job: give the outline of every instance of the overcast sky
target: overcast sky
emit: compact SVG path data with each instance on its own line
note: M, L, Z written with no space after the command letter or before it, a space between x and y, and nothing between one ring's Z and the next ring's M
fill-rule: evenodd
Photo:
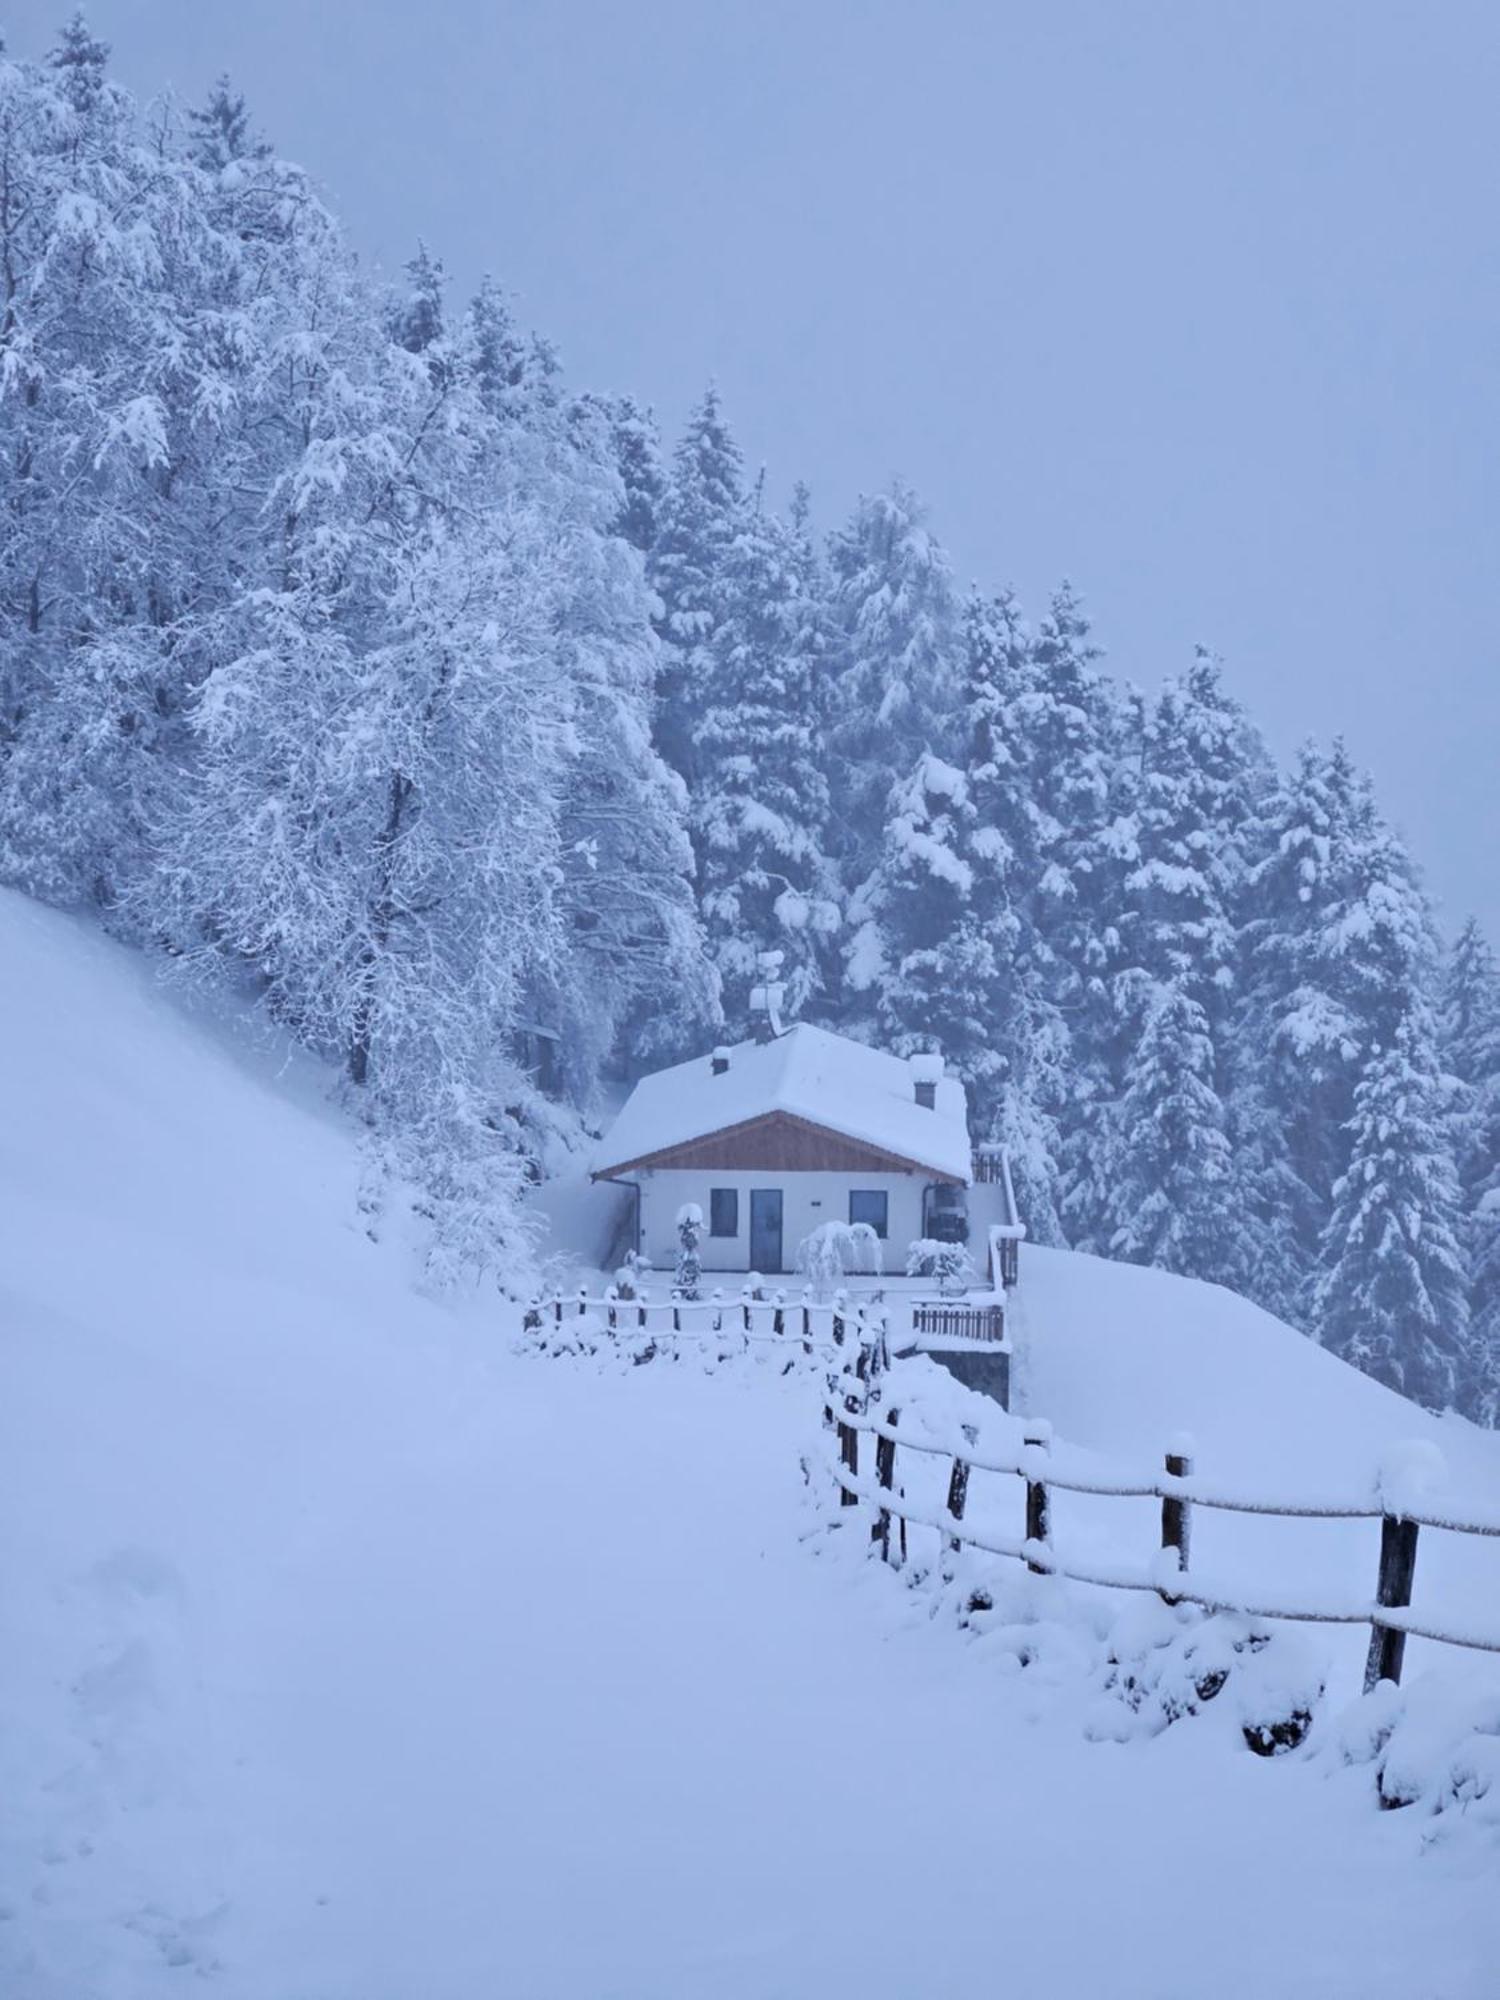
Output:
M1500 382L1497 160L1500 150L1500 7L1495 0L1180 0L1027 0L225 0L92 0L90 20L116 47L116 74L144 95L168 82L194 100L227 67L278 147L316 172L361 250L392 269L422 236L464 287L489 269L518 294L524 315L557 342L574 383L637 392L672 431L712 373L751 462L765 462L774 496L806 476L825 524L897 471L924 492L963 581L1014 582L1033 611L1063 573L1084 590L1114 670L1151 685L1210 643L1279 749L1342 730L1411 840L1448 923L1474 907L1500 937L1500 628L1495 569ZM14 52L39 54L68 1L0 0Z

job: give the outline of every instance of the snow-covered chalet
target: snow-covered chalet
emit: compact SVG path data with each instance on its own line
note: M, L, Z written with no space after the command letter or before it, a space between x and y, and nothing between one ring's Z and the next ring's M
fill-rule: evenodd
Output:
M704 1215L699 1255L704 1270L772 1275L793 1270L800 1242L825 1221L868 1224L885 1246L885 1269L902 1270L908 1243L918 1237L960 1241L967 1233L971 1154L965 1091L934 1053L902 1059L808 1023L781 1027L774 985L751 996L759 1015L756 1036L639 1079L600 1146L592 1178L625 1183L635 1190L635 1246L658 1269L671 1269L678 1246L677 1217L684 1204L697 1204Z

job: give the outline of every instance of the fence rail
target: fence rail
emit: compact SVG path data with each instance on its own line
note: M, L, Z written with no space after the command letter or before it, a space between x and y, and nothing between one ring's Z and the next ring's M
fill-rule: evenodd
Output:
M1427 1511L1372 1499L1311 1501L1279 1495L1227 1492L1193 1476L1192 1457L1182 1444L1165 1454L1163 1474L1149 1479L1110 1479L1070 1473L1053 1461L1051 1426L1037 1420L1025 1424L1021 1452L1010 1458L986 1457L977 1451L978 1432L967 1426L963 1438L920 1436L901 1426L899 1409L872 1412L862 1378L824 1412L838 1436L838 1464L830 1467L844 1507L866 1504L876 1511L870 1535L885 1561L904 1562L908 1525L935 1531L944 1563L966 1545L989 1555L1022 1562L1031 1572L1109 1588L1154 1592L1166 1601L1261 1618L1331 1624L1367 1624L1372 1632L1364 1677L1367 1691L1382 1680L1400 1681L1407 1637L1500 1654L1500 1628L1485 1630L1435 1622L1410 1610L1419 1529L1488 1537L1500 1535L1500 1518L1480 1509L1463 1516L1447 1508ZM1382 1526L1375 1598L1352 1598L1343 1605L1297 1600L1295 1593L1271 1591L1259 1602L1190 1567L1192 1513L1195 1506L1287 1518L1378 1519ZM1053 1544L1050 1496L1057 1490L1093 1496L1159 1500L1161 1508L1160 1551L1148 1566L1065 1560ZM965 1520L972 1475L978 1471L1018 1478L1025 1486L1025 1536L1012 1539L976 1529ZM947 1505L927 1508L908 1501L896 1478L898 1449L948 1462ZM859 1437L875 1439L875 1480L862 1478L859 1463ZM893 1545L892 1522L901 1524Z
M913 1304L913 1329L919 1335L935 1338L970 1340L987 1343L1001 1343L1005 1338L1005 1309L1001 1303L970 1304L954 1301L919 1301Z

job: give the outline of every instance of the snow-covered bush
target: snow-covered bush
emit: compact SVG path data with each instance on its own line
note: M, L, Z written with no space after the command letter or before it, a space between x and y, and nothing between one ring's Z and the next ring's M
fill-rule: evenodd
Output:
M870 1225L861 1223L852 1225L831 1220L820 1225L800 1242L797 1253L797 1269L807 1274L815 1298L824 1299L846 1274L853 1273L878 1275L882 1267L880 1240Z
M683 1300L694 1301L700 1297L701 1266L700 1251L703 1211L697 1203L686 1203L679 1209L676 1219L679 1247L677 1255L674 1293Z
M1388 1809L1414 1807L1421 1818L1436 1821L1427 1838L1452 1838L1461 1830L1500 1842L1500 1679L1491 1663L1471 1666L1447 1660L1400 1687L1386 1681L1354 1702L1337 1717L1322 1755L1337 1765L1370 1770L1380 1805Z
M636 1250L629 1250L614 1274L614 1288L620 1300L633 1300L644 1294L646 1281L652 1274L654 1268L650 1259Z
M1107 1660L1098 1680L1099 1699L1091 1706L1084 1729L1095 1740L1124 1741L1157 1734L1182 1718L1195 1715L1229 1691L1227 1707L1247 1747L1266 1757L1295 1748L1305 1739L1323 1692L1324 1669L1315 1649L1301 1637L1233 1613L1206 1614L1193 1606L1149 1599L1122 1612L1111 1631Z
M974 1279L976 1272L965 1243L919 1238L909 1243L906 1262L906 1273L911 1276L933 1277L937 1279L940 1293L963 1290Z

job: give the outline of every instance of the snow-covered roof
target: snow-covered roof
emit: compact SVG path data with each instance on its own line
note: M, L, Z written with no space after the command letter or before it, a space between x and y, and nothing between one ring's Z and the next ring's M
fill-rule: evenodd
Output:
M955 1180L969 1181L971 1160L965 1091L960 1081L948 1076L938 1082L932 1109L916 1101L912 1066L903 1059L809 1024L799 1023L774 1040L742 1042L716 1052L728 1065L716 1075L709 1054L641 1078L599 1147L594 1170L602 1174L772 1113L785 1113Z

